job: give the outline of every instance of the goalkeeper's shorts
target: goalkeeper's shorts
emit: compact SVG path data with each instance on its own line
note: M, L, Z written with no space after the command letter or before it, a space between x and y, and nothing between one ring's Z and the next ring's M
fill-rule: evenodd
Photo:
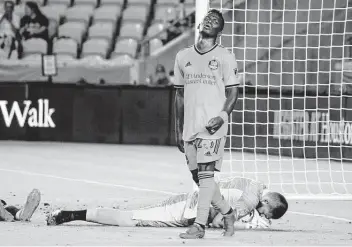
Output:
M199 163L203 163L216 162L216 167L215 167L217 171L221 171L222 160L224 153L224 149L226 138L225 137L218 139L202 139L198 138L193 141L185 142L185 153L188 165L190 170L197 169Z

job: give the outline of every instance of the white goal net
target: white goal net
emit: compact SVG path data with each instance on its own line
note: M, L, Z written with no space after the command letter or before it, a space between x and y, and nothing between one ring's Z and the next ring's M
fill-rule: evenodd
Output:
M346 0L213 0L209 7L219 9L224 14L226 25L219 42L236 54L240 73L240 79L245 86L232 117L228 141L228 152L223 167L223 174L247 177L265 181L272 190L279 191L292 198L321 198L352 199L352 86L352 64L349 60L352 54L352 1Z

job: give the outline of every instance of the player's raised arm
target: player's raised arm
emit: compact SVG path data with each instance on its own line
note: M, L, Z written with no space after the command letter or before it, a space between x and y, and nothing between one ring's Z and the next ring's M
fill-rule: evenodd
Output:
M184 144L182 134L183 136L184 115L184 88L183 73L181 69L180 68L178 60L178 56L176 56L174 68L174 72L175 80L174 86L176 90L175 101L175 128L176 142L179 149L183 154L184 152Z

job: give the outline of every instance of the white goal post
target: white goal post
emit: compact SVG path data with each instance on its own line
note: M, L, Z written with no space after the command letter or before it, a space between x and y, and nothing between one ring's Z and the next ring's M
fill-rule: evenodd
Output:
M209 8L219 9L225 17L225 27L219 42L235 54L238 62L243 91L231 118L226 155L221 176L243 176L263 181L273 190L283 193L289 198L300 199L352 199L352 31L352 0L196 0L196 28Z

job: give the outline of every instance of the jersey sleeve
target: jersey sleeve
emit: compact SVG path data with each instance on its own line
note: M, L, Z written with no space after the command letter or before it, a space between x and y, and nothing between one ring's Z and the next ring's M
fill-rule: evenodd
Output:
M226 89L227 88L240 85L239 84L238 75L238 71L237 62L234 54L230 53L229 53L225 56L224 61L224 65L223 70L224 76L223 76Z
M237 211L238 220L239 219L247 215L256 208L259 202L265 186L260 182L245 178L235 177L223 180L219 182L219 186L222 193L229 203L231 207L235 208Z
M174 83L174 87L177 88L183 88L184 86L184 79L183 72L180 66L179 61L179 54L177 54L175 59L174 70L174 76L175 78Z

